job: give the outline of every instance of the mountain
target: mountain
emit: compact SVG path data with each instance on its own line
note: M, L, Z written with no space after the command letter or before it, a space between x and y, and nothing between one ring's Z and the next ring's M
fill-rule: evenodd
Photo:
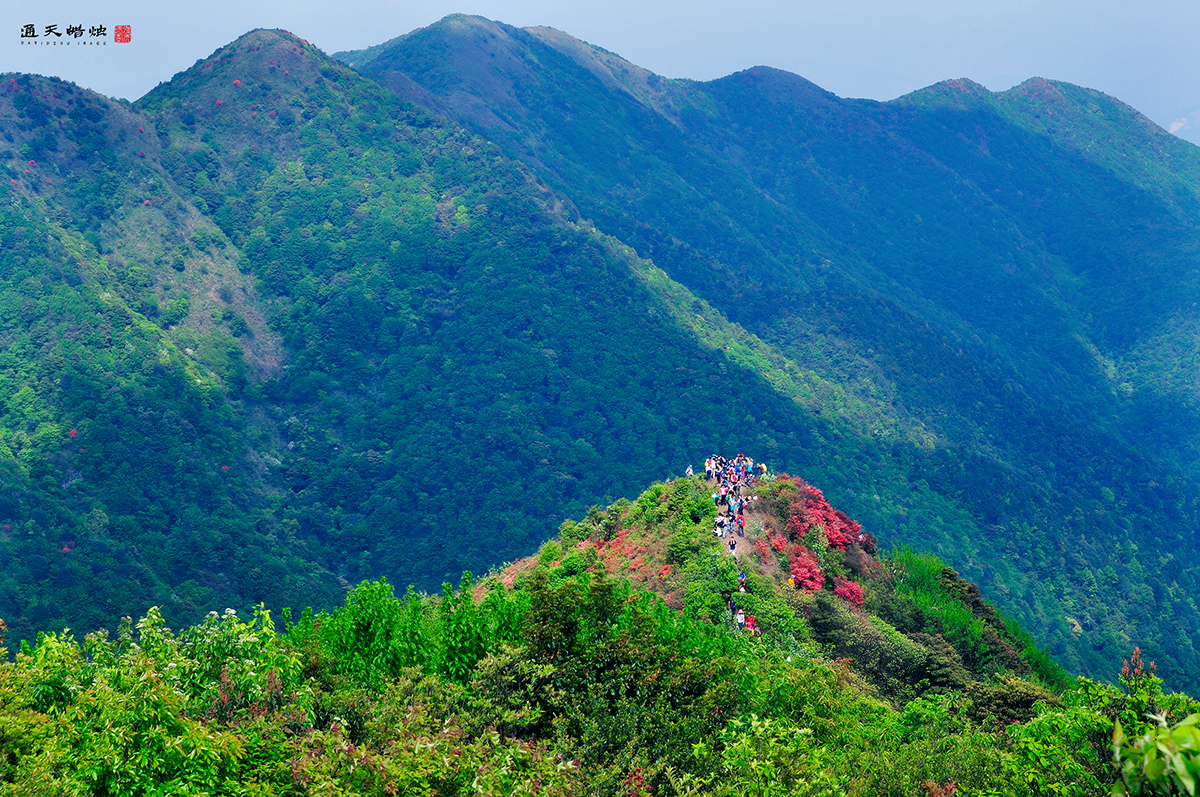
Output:
M286 33L256 30L128 106L52 79L10 77L3 108L6 149L4 302L12 308L4 359L5 579L3 614L17 639L63 624L88 630L156 602L173 625L194 622L213 605L329 605L351 582L381 575L430 589L468 568L481 570L534 549L566 518L699 460L712 448L762 451L782 463L801 464L844 435L866 437L871 414L832 384L801 369L588 223L493 145L402 100ZM847 408L833 419L818 414L829 401Z
M553 30L522 31L475 18L455 17L348 59L360 74L284 31L252 31L129 105L50 78L3 77L0 300L7 309L0 366L0 549L5 562L0 610L17 640L65 624L83 632L156 604L171 625L195 624L213 606L333 606L354 582L382 576L425 589L530 553L560 525L721 451L742 452L816 483L885 544L934 549L1072 671L1115 677L1117 663L1139 642L1174 687L1198 679L1191 534L1197 509L1188 342L1196 159L1111 98L1043 80L999 96L957 81L887 104L842 100L788 74L761 68L707 84L665 80Z
M1117 100L1087 89L1035 78L998 95L966 80L948 81L888 103L841 99L794 75L761 66L707 83L660 78L608 52L547 28L519 29L474 17L454 16L376 47L335 56L382 84L449 115L524 162L605 232L615 235L766 344L895 421L873 431L884 461L858 468L817 458L800 472L827 485L829 493L887 540L936 549L1024 622L1071 668L1103 669L1136 635L1174 675L1194 670L1197 617L1188 596L1195 582L1197 398L1190 361L1195 320L1200 150L1162 130ZM908 486L955 510L914 518L867 484L880 467L902 474Z

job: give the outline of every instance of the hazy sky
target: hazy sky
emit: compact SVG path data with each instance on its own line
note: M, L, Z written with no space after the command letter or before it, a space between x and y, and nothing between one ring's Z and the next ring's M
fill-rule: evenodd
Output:
M329 53L376 44L456 12L473 13L518 26L548 25L600 46L664 76L709 79L759 64L788 69L842 96L889 99L946 78L967 77L1000 91L1033 76L1064 80L1102 90L1123 100L1162 125L1200 143L1200 1L1110 0L904 0L746 0L736 3L711 0L411 0L407 2L344 0L337 2L222 0L183 3L118 0L104 2L7 0L0 24L0 70L56 75L111 96L134 99L250 29L263 26L289 29ZM108 28L105 46L79 46L92 38L87 32L71 46L22 44L21 31L26 24L34 24L42 42L46 25ZM111 40L117 23L131 26L131 42L118 45Z

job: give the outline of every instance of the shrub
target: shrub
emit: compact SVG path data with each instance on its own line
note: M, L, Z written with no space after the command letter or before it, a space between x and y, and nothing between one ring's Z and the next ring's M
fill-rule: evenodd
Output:
M1060 702L1054 695L1044 688L1012 676L1001 676L997 683L991 685L974 682L967 685L967 694L972 699L971 717L977 721L989 719L1003 726L1027 722L1037 714L1036 706L1039 702L1051 706L1060 706Z
M799 545L794 545L789 554L789 567L796 584L796 588L807 591L820 591L824 584L824 575L815 556L807 549Z
M864 601L864 594L862 586L856 582L838 577L835 581L835 587L834 591L836 595L857 608L862 608Z

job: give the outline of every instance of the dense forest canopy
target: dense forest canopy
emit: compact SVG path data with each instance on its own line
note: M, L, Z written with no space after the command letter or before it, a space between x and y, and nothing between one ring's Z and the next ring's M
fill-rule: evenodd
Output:
M711 451L744 451L818 485L883 544L931 550L990 597L1071 672L1116 679L1119 662L1139 643L1173 689L1198 683L1195 546L1197 498L1191 326L1199 163L1193 146L1165 137L1112 97L1040 80L999 95L955 81L885 104L843 100L788 74L762 68L704 84L662 79L562 33L456 17L339 63L287 32L252 31L129 105L49 77L4 75L0 92L0 538L4 578L0 607L12 642L68 626L83 634L156 606L170 627L196 627L213 607L337 606L356 582L380 578L425 590L532 552L561 524L698 463Z
M786 356L889 418L871 430L890 455L861 469L820 455L803 470L883 537L935 547L1028 623L1072 667L1115 657L1131 627L1147 628L1170 616L1153 642L1156 655L1188 670L1196 662L1190 594L1195 575L1186 563L1195 547L1197 396L1192 357L1200 201L1200 151L1101 93L1039 78L998 94L965 80L948 81L888 103L841 99L794 75L761 66L710 82L663 79L604 50L548 28L518 28L458 14L374 48L335 56L371 78L454 118L526 163L603 230L620 237L714 307ZM894 488L886 495L859 486L878 470L890 470L958 510L915 517Z

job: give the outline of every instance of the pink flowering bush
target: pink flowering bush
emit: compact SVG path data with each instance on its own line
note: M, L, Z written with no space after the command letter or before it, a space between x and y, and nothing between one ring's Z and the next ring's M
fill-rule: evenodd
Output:
M835 586L834 591L836 595L848 603L858 608L862 608L864 601L864 594L862 586L856 582L839 577L835 579Z

